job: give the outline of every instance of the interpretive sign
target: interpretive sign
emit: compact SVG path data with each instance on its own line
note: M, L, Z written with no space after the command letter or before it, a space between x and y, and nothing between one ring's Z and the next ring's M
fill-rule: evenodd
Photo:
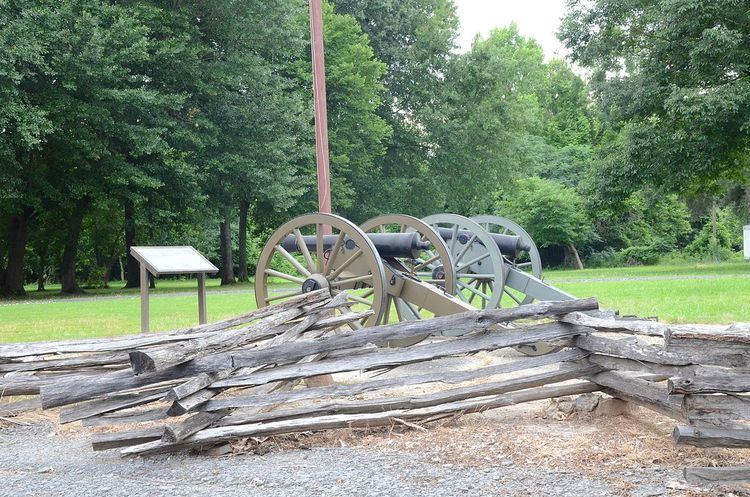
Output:
M149 289L148 272L156 277L171 274L196 274L198 278L198 298L199 324L205 324L207 320L206 311L206 297L205 278L207 273L215 273L219 270L206 258L192 246L133 246L130 253L140 264L141 318L141 332L149 332Z

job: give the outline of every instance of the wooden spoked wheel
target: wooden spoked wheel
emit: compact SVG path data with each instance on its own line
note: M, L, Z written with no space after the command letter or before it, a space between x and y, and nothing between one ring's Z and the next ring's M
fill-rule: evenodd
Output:
M416 233L419 237L419 241L427 246L405 257L398 257L397 262L413 276L424 282L434 285L451 295L456 293L456 282L454 266L449 249L442 237L431 226L417 218L410 216L397 214L378 216L367 221L359 227L366 233ZM388 292L383 323L420 319L434 315L405 300Z
M539 251L531 236L521 226L509 219L500 216L484 215L470 218L492 234L497 234L518 236L528 249L521 251L513 258L503 256L506 268L511 267L531 274L540 280L542 276L542 263ZM504 293L503 297L507 302L501 301L501 307L507 307L515 304L519 305L532 303L535 298L507 285L503 289Z
M499 307L503 293L505 275L502 256L494 240L479 224L465 217L454 214L436 214L421 219L436 230L446 242L453 261L458 297L477 308L488 309Z
M386 297L384 269L380 258L374 246L362 230L348 220L331 214L314 213L300 216L289 221L276 230L266 243L261 253L256 270L255 293L258 307L263 307L308 292L323 288L329 288L333 296L345 290L349 296L350 309L355 312L372 310L374 314L361 320L355 327L370 326L379 323L385 309Z

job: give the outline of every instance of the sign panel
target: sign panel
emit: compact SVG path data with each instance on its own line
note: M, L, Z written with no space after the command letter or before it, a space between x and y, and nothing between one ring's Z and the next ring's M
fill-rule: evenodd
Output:
M750 225L745 225L744 228L744 256L745 260L750 260Z
M190 273L215 273L219 270L214 265L192 246L133 246L130 253L155 276L167 274Z

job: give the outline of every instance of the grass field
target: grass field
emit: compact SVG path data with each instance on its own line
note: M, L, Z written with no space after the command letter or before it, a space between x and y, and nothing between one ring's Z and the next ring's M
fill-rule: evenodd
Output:
M590 269L579 271L559 270L547 271L544 276L547 281L579 297L597 296L604 308L620 309L621 313L643 316L656 316L667 322L726 323L737 321L750 321L750 263L733 262L720 264L655 266L605 269ZM62 298L52 289L41 294L32 291L28 300L4 301L0 306L0 342L7 342L111 336L138 332L140 311L137 290L116 289L89 291L86 295ZM197 322L196 282L188 280L161 280L151 299L151 330L164 330L190 326ZM255 309L255 300L249 285L236 285L228 291L218 287L218 280L209 280L208 306L209 320L215 320Z

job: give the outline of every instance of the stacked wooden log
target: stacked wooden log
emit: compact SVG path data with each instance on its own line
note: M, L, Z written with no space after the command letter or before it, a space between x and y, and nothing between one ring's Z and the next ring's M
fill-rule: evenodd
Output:
M606 370L590 378L606 393L639 404L677 420L680 424L674 428L673 437L677 444L706 447L750 448L750 324L737 324L729 326L705 325L668 325L651 321L599 319L580 313L574 313L562 318L564 322L587 327L600 332L576 337L575 344L579 349L590 353L587 361ZM684 468L685 478L692 483L737 482L750 483L750 466L734 468Z
M452 416L537 400L598 391L639 404L680 421L674 441L701 447L750 447L750 328L743 326L667 325L651 321L620 319L594 312L599 306L594 299L533 304L513 308L472 312L358 330L357 322L367 314L354 312L344 292L332 298L325 289L290 299L284 303L218 323L165 333L101 340L0 345L0 390L3 396L34 396L16 402L0 403L0 416L34 407L59 408L62 424L80 420L85 426L109 426L108 431L92 437L94 450L120 448L123 455L142 455L221 445L242 438L352 427L371 427L398 424L416 426ZM468 370L372 376L409 364L539 343L557 346L557 352ZM687 468L684 473L690 481L750 481L750 467L736 468ZM364 381L312 386L311 378L350 372L368 372ZM396 343L412 344L399 348L390 347ZM450 338L437 336L450 329Z

